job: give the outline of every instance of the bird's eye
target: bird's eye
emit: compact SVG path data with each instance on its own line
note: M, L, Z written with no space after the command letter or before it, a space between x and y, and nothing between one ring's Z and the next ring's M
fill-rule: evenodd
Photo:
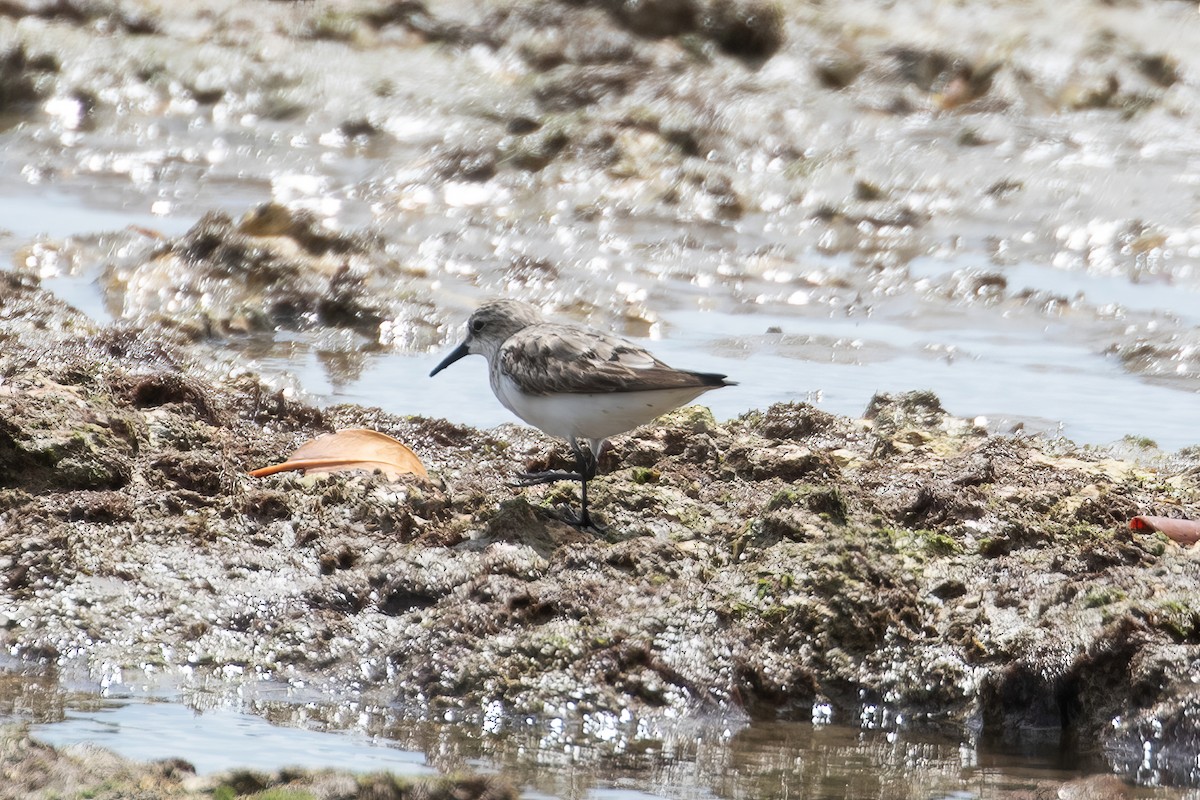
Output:
M478 334L483 330L484 326L484 321L477 319L471 321L469 325L470 331L474 334Z

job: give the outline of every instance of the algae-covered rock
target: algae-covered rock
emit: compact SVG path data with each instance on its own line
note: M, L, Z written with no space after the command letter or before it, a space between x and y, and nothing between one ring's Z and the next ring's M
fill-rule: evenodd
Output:
M59 663L96 661L217 676L230 663L243 675L278 675L421 709L503 709L505 714L725 715L808 720L816 704L835 720L909 719L953 728L980 719L986 732L1013 737L1048 724L1081 741L1127 740L1162 718L1185 740L1200 616L1190 598L1200 561L1157 535L1128 531L1122 516L1135 509L1196 508L1200 491L1187 465L1166 472L1060 442L987 435L951 417L928 392L874 402L868 422L840 418L803 405L779 405L720 424L703 407L687 407L615 440L591 486L594 512L608 523L606 532L577 530L559 519L558 506L576 503L574 482L519 489L508 477L531 462L556 466L564 448L529 429L510 427L491 432L352 406L315 410L241 373L217 379L184 356L195 343L63 325L65 309L46 306L37 347L54 359L31 359L15 336L3 357L4 532L0 545L8 593L6 619L38 622L2 627L0 640L18 656ZM433 470L430 478L392 482L376 475L250 478L246 473L332 428L373 427L410 444ZM37 285L15 282L7 287L12 308L39 307ZM27 337L29 319L13 315L5 325Z
M1134 279L1141 299L1165 285L1187 287L1197 239L1187 204L1146 188L1189 180L1195 57L1168 32L1195 9L1180 3L1038 4L935 4L881 16L877 4L688 0L430 4L175 3L170 14L129 11L130 2L10 2L1 64L11 188L120 209L115 231L72 242L12 242L15 268L0 279L0 642L13 657L64 670L120 670L232 694L257 679L403 714L492 723L552 718L596 737L610 718L649 740L657 726L716 717L733 729L749 718L968 729L986 741L1058 737L1067 752L1117 746L1144 758L1197 751L1198 558L1161 536L1124 527L1131 513L1197 516L1196 453L1101 452L1056 439L996 435L952 414L932 392L878 394L860 420L789 402L719 421L701 407L684 408L614 440L588 490L605 531L580 531L561 520L560 506L577 506L578 484L513 487L514 470L572 467L561 443L513 426L490 431L352 405L319 407L253 374L256 359L293 347L357 376L380 349L417 356L443 344L464 308L486 294L520 294L648 336L670 331L667 314L684 309L771 315L768 332L713 342L719 357L781 356L788 397L817 388L803 366L987 359L944 331L961 317L1029 338L1068 327L1065 343L1115 355L1112 366L1185 386L1199 374L1189 315L1105 295L1105 280ZM337 427L378 428L410 444L433 469L430 481L369 475L251 479L246 473ZM96 268L104 302L91 321L42 288L70 270L86 284ZM1070 298L1028 275L1039 264L1103 281ZM277 789L272 778L246 773L224 789ZM13 214L10 227L77 224ZM883 342L890 323L920 334Z
M204 216L183 236L131 255L108 266L106 277L126 316L139 319L158 314L178 319L199 319L217 330L247 332L282 325L297 327L316 323L337 328L348 328L376 335L383 311L362 298L362 286L376 270L367 257L373 247L369 236L343 234L323 227L319 219L310 212L292 210L275 202L253 208L238 222L217 211Z
M623 715L633 720L715 713L736 718L810 719L817 705L831 719L876 724L896 717L951 729L979 720L988 735L1015 736L1049 726L1083 743L1136 740L1156 720L1169 721L1179 743L1190 737L1191 662L1200 656L1200 615L1191 599L1200 561L1158 535L1129 531L1122 517L1132 510L1196 509L1200 490L1187 460L1168 470L1033 437L990 436L950 416L928 392L875 402L872 421L847 420L801 405L779 405L720 424L702 407L687 407L615 440L590 488L594 512L608 524L604 532L578 530L560 520L558 507L577 503L575 482L520 489L508 483L514 469L559 465L564 448L529 429L509 427L486 433L434 419L397 416L349 405L316 410L238 371L224 378L185 357L195 343L145 331L139 336L64 325L65 309L39 304L37 285L15 282L8 289L12 308L44 308L38 351L55 357L34 360L15 336L3 356L4 531L0 539L9 620L37 620L0 627L0 641L17 656L60 664L99 662L218 678L227 664L244 676L281 676L410 708L467 714L484 707L510 715ZM372 427L410 444L431 468L431 478L392 482L379 475L250 478L246 472L333 428ZM29 319L13 315L5 325L27 338Z

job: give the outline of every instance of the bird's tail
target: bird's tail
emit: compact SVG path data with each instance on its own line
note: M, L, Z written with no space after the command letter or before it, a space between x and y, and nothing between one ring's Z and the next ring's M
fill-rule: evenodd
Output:
M728 380L726 375L714 373L690 372L693 376L700 380L703 385L713 387L734 386L739 384L735 381Z

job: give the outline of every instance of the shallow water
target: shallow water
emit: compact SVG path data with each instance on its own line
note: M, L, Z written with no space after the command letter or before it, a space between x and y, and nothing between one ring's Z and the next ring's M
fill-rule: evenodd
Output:
M58 747L90 741L137 761L183 757L202 775L237 768L272 770L287 766L330 767L360 772L387 770L407 777L466 771L500 774L512 781L526 798L587 798L617 800L704 798L989 798L1071 780L1104 767L1081 762L1051 740L1018 751L947 737L806 723L757 723L746 726L691 722L667 729L617 723L594 724L585 736L555 720L482 720L480 726L409 721L389 709L262 698L239 704L198 695L156 694L109 688L103 697L79 691L59 696L53 688L42 697L55 700L43 709L35 702L15 709L10 698L3 699L9 719L33 719L32 735ZM1177 795L1164 789L1142 789L1136 796L1172 797Z
M436 775L436 771L426 765L422 754L396 748L361 735L325 733L273 725L259 716L223 707L197 711L177 701L142 698L90 702L85 706L67 707L64 721L33 726L31 731L36 738L56 746L90 743L116 751L129 758L142 761L185 757L201 775L237 767L269 771L288 766L336 767L358 771L386 771L405 776Z
M1102 446L1129 435L1149 438L1168 451L1200 443L1194 425L1200 382L1187 374L1145 377L1130 372L1106 349L1129 329L1153 331L1160 323L1182 330L1200 324L1200 281L1188 271L1147 274L1135 280L1116 272L1049 265L1052 254L1005 263L986 255L988 236L982 231L937 255L918 256L901 269L868 278L848 255L812 253L803 238L788 240L768 214L728 224L679 225L652 216L572 223L571 231L536 220L537 208L498 189L476 186L474 202L501 203L505 215L531 214L529 225L497 235L490 221L443 200L399 220L407 229L396 233L421 267L462 269L429 287L454 307L463 306L461 279L474 284L467 304L489 294L519 293L561 304L606 292L649 311L649 323L623 332L650 336L649 347L674 366L729 373L741 385L704 396L719 420L782 401L807 401L833 413L860 415L874 393L932 388L955 416L984 417L991 430L1026 429ZM320 399L370 404L398 413L439 414L457 422L486 427L514 420L490 396L480 363L465 362L431 380L426 376L443 351L375 350L325 333L279 333L278 337L227 342L251 368L289 381ZM0 198L0 217L9 235L0 238L0 261L7 261L32 239L60 243L73 237L104 240L103 234L136 226L175 236L191 226L214 197L152 201L112 178L91 186L13 184ZM100 322L112 322L121 306L96 283L101 263L88 263L42 275L44 286ZM514 286L501 265L514 253L563 265L559 289ZM943 288L989 274L1003 278L1007 304L941 300ZM283 190L251 179L227 184L217 206L235 215ZM1033 306L1051 296L1069 303L1061 313L1045 314L1010 299L1031 290ZM341 204L343 222L365 215L362 202ZM1019 224L997 220L990 234L1015 237Z
M971 308L945 308L936 313L896 302L861 314L831 313L802 308L784 313L776 303L757 311L726 303L704 311L676 307L661 309L643 342L671 365L729 374L740 385L702 397L720 421L777 402L809 402L833 413L860 416L874 393L932 389L951 413L979 421L995 432L1023 429L1098 445L1117 443L1127 436L1146 437L1167 451L1200 443L1193 425L1199 390L1190 380L1150 379L1129 373L1069 318L1033 321ZM227 341L245 366L298 387L321 401L361 403L401 414L439 415L460 423L486 428L516 420L491 397L482 359L470 359L430 380L428 374L444 352L364 351L321 333L280 332L275 336ZM182 233L195 219L99 207L90 199L59 192L0 195L0 209L12 234L0 243L0 259L37 235L59 240L137 225L170 235ZM1188 324L1200 323L1200 287L1143 283L1022 263L1001 269L1011 291L1023 288L1088 299L1089 305L1121 304L1133 313L1169 314ZM107 300L97 280L98 264L43 276L43 286L99 322L112 322L120 311ZM956 271L953 263L922 258L910 268L914 281L938 284Z
M1117 361L1070 340L1048 341L1046 331L970 329L968 319L939 329L872 320L791 319L776 315L709 312L664 313L663 338L642 342L664 360L678 367L726 373L740 385L707 394L700 399L720 421L779 402L810 402L829 412L859 417L875 393L932 388L950 413L970 418L984 416L983 424L997 433L1015 430L1061 435L1080 443L1102 445L1120 442L1124 436L1148 437L1168 451L1198 443L1194 421L1197 399L1195 392L1130 376ZM395 413L443 416L460 423L486 428L517 420L491 396L483 359L469 359L429 380L428 373L444 354L377 353L353 358L354 375L348 375L314 343L301 336L268 355L252 359L253 366L266 374L292 374L301 388L325 400L378 406Z

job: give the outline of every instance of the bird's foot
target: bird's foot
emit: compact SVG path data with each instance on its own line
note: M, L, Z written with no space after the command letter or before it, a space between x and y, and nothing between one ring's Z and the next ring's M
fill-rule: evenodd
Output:
M559 519L566 524L581 530L590 530L602 535L607 532L607 526L598 523L589 513L585 507L580 515L575 512L573 508L565 504L560 504L557 508L559 512Z
M517 486L525 487L550 483L565 480L578 481L582 479L579 473L563 471L544 471L540 472L525 472L517 473L515 480Z
M560 504L558 518L565 523L582 530L586 529L601 533L606 532L606 527L596 522L588 512L586 484L588 479L594 472L594 459L590 471L587 462L582 463L582 473L557 470L534 472L522 472L515 474L515 486L526 487L551 483L566 480L582 482L581 492L582 510L578 515L567 504Z

